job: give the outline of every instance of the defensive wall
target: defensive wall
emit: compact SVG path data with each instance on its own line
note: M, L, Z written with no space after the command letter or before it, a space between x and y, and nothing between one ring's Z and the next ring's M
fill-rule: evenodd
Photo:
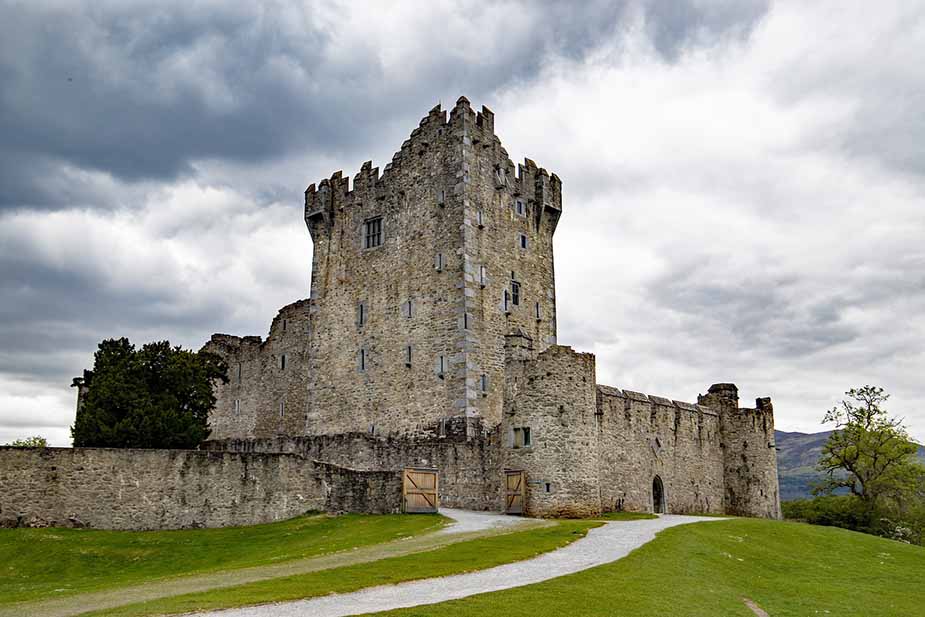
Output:
M56 526L132 530L240 526L287 519L310 511L387 513L401 511L401 474L387 471L360 471L284 453L245 453L168 450L71 448L16 448L0 447L0 527L39 527Z

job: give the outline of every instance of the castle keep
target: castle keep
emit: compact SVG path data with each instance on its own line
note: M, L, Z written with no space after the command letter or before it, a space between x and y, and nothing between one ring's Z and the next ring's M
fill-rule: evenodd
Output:
M528 159L515 167L494 131L494 114L485 107L476 113L463 96L450 112L432 108L382 171L367 162L351 181L339 172L305 190L304 220L313 241L310 297L281 308L266 337L214 334L204 348L227 360L230 382L217 385L211 440L195 451L78 449L0 450L0 525L63 525L129 529L238 525L288 518L308 510L390 512L437 505L543 516L587 516L618 510L780 517L772 402L759 398L754 408L740 408L736 385L718 382L692 404L597 384L595 357L557 344L553 237L563 209L561 181ZM425 503L411 501L408 485L422 479Z
M219 387L210 448L241 451L284 451L369 469L432 466L439 471L443 504L491 509L504 507L508 471L521 472L526 486L522 509L536 515L588 515L615 509L729 513L770 517L780 516L771 400L759 398L754 409L739 408L736 386L716 383L695 405L596 384L594 357L557 344L553 237L563 209L561 181L528 159L515 167L494 131L494 114L485 107L476 113L463 96L448 114L438 106L431 110L381 172L367 161L351 181L339 172L305 190L304 217L314 243L310 297L283 308L274 320L267 339L216 334L204 348L222 355L229 363L231 383Z

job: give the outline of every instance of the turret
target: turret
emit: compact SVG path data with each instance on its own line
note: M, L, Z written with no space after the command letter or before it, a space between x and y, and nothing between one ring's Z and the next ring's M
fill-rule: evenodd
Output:
M724 464L725 510L728 514L773 518L780 518L779 487L777 473L776 446L774 440L773 408L770 398L757 398L755 408L738 408L738 388L729 382L711 385L707 395L698 396L698 403L712 408L720 414L722 443Z

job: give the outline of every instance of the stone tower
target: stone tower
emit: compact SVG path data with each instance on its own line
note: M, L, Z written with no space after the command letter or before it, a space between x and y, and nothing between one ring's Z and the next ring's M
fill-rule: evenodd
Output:
M505 335L515 331L529 334L538 352L556 342L556 310L552 241L561 210L561 182L528 159L516 168L494 132L493 113L485 107L477 114L463 96L448 115L437 105L420 123L382 172L365 162L352 184L339 172L305 191L305 221L314 243L309 320L305 434L359 431L378 433L406 432L437 425L449 418L466 418L470 432L480 418L488 428L500 423L504 394Z

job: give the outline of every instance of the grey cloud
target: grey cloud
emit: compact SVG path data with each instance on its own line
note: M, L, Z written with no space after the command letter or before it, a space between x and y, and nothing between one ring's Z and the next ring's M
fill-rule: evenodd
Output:
M485 42L499 54L461 59L450 39L404 70L416 72L412 88L386 72L377 51L359 37L350 42L348 56L329 57L333 36L350 37L350 33L332 31L316 7L291 4L211 6L208 10L189 4L103 3L92 5L77 3L50 7L26 3L0 8L0 73L4 87L0 97L1 159L5 162L0 205L22 207L60 207L71 203L67 192L47 190L56 164L103 171L125 180L166 179L192 174L192 161L213 158L243 162L269 160L296 151L323 150L330 155L370 150L370 144L396 139L398 125L402 134L443 92L479 97L510 83L532 79L550 56L579 57L616 35L616 27L637 2L597 2L585 5L524 3L518 7L518 19L536 34ZM672 58L700 32L749 27L760 7L744 11L696 7L691 2L672 9L658 2L644 5L658 47ZM497 7L467 4L456 10L474 21ZM434 29L440 30L442 13L434 8Z

